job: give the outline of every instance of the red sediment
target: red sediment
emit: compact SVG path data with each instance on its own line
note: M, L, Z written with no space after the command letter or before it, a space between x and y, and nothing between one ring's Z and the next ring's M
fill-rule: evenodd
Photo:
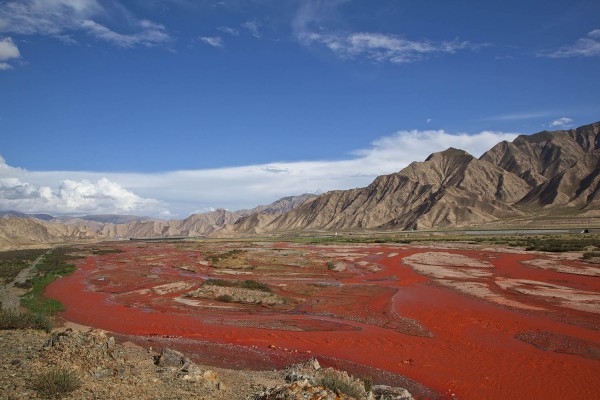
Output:
M524 279L554 284L595 293L600 293L600 277L581 276L526 266L522 262L541 255L449 250L443 251L493 263L492 276L476 278L477 282L488 284L491 291L512 300L544 310L531 310L501 306L478 297L462 294L439 284L402 263L403 258L416 253L436 251L430 248L356 246L347 250L365 255L354 261L367 260L381 266L378 272L369 271L358 266L348 271L332 272L323 267L301 270L307 274L318 274L318 281L329 283L315 289L315 278L307 281L305 287L315 292L301 294L302 283L272 275L263 275L273 287L285 283L279 290L301 302L293 309L249 307L230 310L197 308L172 301L181 292L159 295L150 288L165 283L184 281L200 286L205 275L216 272L193 263L198 254L166 244L121 245L124 253L84 258L76 273L50 284L46 294L61 301L68 309L61 315L67 320L127 335L185 338L192 348L194 343L241 346L259 351L260 355L249 352L248 359L264 359L277 364L277 354L306 355L322 355L403 375L443 393L453 392L460 399L542 398L547 399L595 399L600 390L600 361L584 355L594 353L600 346L600 314L567 308L559 303L499 288L493 279ZM563 338L563 347L577 346L581 351L570 354L544 350L541 344L536 347L524 342L523 332L547 332L528 341ZM303 248L314 252L331 251L333 246ZM183 270L178 266L195 264L196 273ZM240 275L232 279L249 279L247 275ZM433 337L417 334L429 331ZM293 248L282 243L279 248Z

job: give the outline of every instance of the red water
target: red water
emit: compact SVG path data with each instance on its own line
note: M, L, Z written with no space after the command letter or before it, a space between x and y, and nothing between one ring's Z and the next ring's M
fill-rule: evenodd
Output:
M551 303L543 303L547 311L535 312L504 307L436 285L400 262L403 257L432 249L401 247L360 247L355 250L363 253L383 267L379 272L341 273L325 272L333 282L342 283L350 292L339 289L326 289L328 302L313 302L307 313L278 313L201 311L178 304L174 307L168 295L158 301L156 294L127 294L125 301L114 294L181 280L182 272L168 267L145 266L138 260L134 264L129 257L136 252L169 255L175 264L189 260L172 246L123 247L126 253L85 258L75 273L49 285L46 294L61 301L67 308L62 315L67 320L123 334L138 335L175 335L191 339L258 347L267 351L272 346L343 359L407 376L442 393L453 392L459 399L600 399L600 361L575 355L544 351L514 338L516 333L528 331L545 331L576 338L600 346L599 315L557 306ZM537 280L600 293L600 279L526 267L519 262L535 256L477 251L443 250L494 263L494 276ZM406 335L384 323L397 317L408 318L419 322L433 337ZM303 330L264 329L239 325L244 320L268 327L271 322L298 327ZM514 293L503 293L511 299L540 307L540 300ZM146 282L142 271L160 276L160 281ZM238 321L237 326L220 324L230 319ZM189 275L188 279L201 282L201 278ZM400 253L389 258L388 253ZM360 297L361 287L366 294ZM99 273L105 279L98 281Z

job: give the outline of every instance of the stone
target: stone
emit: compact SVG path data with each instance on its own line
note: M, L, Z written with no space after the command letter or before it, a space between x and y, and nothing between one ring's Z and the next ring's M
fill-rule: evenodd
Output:
M166 347L162 349L162 350L160 355L158 359L158 365L162 367L180 367L184 364L185 356L180 352Z
M412 395L406 389L398 387L392 387L385 385L375 385L371 387L371 391L377 400L413 400Z

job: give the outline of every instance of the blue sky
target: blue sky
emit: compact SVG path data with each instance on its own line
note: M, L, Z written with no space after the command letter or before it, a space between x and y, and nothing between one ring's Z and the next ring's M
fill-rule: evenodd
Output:
M75 213L113 212L175 217L219 207L234 209L272 201L286 195L363 186L379 174L390 173L449 146L462 147L476 155L501 140L546 129L566 129L600 120L600 1L343 1L39 0L8 0L0 4L0 208L30 212Z

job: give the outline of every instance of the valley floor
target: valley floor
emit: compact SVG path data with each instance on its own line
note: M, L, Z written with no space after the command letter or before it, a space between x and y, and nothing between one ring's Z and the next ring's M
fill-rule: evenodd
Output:
M174 242L121 242L79 246L78 271L49 285L46 294L61 301L67 308L61 315L66 320L114 332L120 341L156 348L167 346L182 350L198 363L239 369L268 370L315 357L324 364L336 366L376 382L405 387L418 398L456 395L460 399L544 398L549 399L594 399L600 388L600 266L580 261L581 253L542 253L497 246L437 243L424 245L378 244L319 245L284 242Z

